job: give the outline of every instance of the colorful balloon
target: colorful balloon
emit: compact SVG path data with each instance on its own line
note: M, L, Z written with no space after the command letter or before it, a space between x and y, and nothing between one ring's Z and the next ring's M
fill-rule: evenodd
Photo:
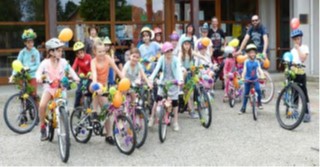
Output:
M300 22L298 18L294 18L291 20L291 24L290 24L292 29L296 29L300 26Z
M17 60L14 60L12 63L12 67L15 72L19 72L23 69L23 65L22 65L21 61Z
M114 96L113 99L112 103L114 107L118 108L119 107L121 106L122 102L122 95L120 91L117 91Z
M67 42L71 40L73 36L73 31L69 28L65 28L63 29L62 29L58 37L62 42Z
M237 63L243 64L241 63L244 63L247 58L247 55L239 55L239 57L238 55L236 59Z
M270 60L269 62L268 58L266 58L263 63L263 67L266 69L268 69L270 66Z
M113 96L113 94L114 96L117 91L115 87L111 87L109 90L109 94Z
M128 78L125 78L121 79L121 80L118 85L118 90L122 92L127 91L130 89L130 80Z
M209 46L209 45L211 41L208 37L206 37L201 40L202 45L206 47Z

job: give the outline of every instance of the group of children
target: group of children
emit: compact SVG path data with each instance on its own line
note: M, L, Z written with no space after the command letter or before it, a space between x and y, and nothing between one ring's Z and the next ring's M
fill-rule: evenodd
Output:
M162 71L159 80L161 82L171 80L175 80L182 84L186 80L188 72L191 66L204 64L212 66L211 57L213 51L212 47L212 43L208 42L205 36L206 27L204 26L203 31L203 35L199 40L195 41L193 37L189 37L188 33L181 38L175 31L170 36L170 42L161 42L158 37L158 41L152 41L153 32L150 28L144 27L140 33L144 43L138 48L131 48L129 59L125 64L121 72L114 60L110 51L110 41L108 37L103 41L98 38L96 38L92 46L92 55L85 53L85 45L81 42L76 42L72 48L77 56L71 69L66 59L62 58L64 43L56 38L52 38L45 43L47 55L45 59L40 63L40 56L39 52L34 46L34 40L37 34L31 29L24 31L22 38L26 47L21 50L17 59L21 61L24 66L30 68L30 74L32 78L30 82L34 89L33 95L36 95L37 83L43 83L43 74L52 81L56 80L60 80L64 77L66 68L70 76L79 84L76 93L74 108L79 106L82 97L81 90L82 86L78 75L82 73L86 75L91 71L91 84L88 91L93 92L92 85L97 83L101 86L108 87L108 80L111 70L118 75L119 78L129 78L131 82L142 79L152 88L153 82L160 71ZM256 59L257 48L254 44L250 44L246 47L246 51L249 58L244 63L244 68L242 74L242 80L257 80L259 71L261 77L263 74L260 64ZM47 139L45 127L45 112L47 105L57 88L45 82L42 87L44 87L39 106L40 128L42 141ZM303 63L309 54L307 46L302 45L301 38L303 34L300 30L294 30L291 36L294 42L294 47L291 51L294 57L293 60L297 63ZM169 96L172 100L173 112L174 112L173 129L177 132L180 128L178 122L178 96L181 89L180 84L169 89ZM98 109L103 107L108 102L106 97L102 96L103 92L100 89L97 96L93 97L93 118L96 118ZM234 66L236 48L226 48L226 60L225 73L229 72ZM154 123L156 110L160 108L157 103L162 100L164 93L162 89L158 87L157 94L157 98L154 104L148 124L150 128ZM113 144L111 125L112 120L106 120L106 142ZM302 74L297 76L296 82L301 83L301 86L306 95L309 104L309 100L306 85L306 75ZM197 119L198 115L194 110L193 103L190 98L189 102L190 116ZM259 83L254 83L258 96L259 108L262 108L261 103L261 93ZM245 97L240 113L245 113L247 101ZM250 83L245 83L245 95L249 94ZM310 121L310 112L308 106L305 122ZM188 30L189 33L194 30L192 26ZM158 59L154 62L149 61L151 58ZM161 35L162 31L157 30L157 35ZM212 70L209 76L214 77L214 73ZM9 79L10 83L14 79L12 75ZM144 60L142 65L140 59ZM155 63L151 67L150 63ZM149 76L146 74L149 70Z

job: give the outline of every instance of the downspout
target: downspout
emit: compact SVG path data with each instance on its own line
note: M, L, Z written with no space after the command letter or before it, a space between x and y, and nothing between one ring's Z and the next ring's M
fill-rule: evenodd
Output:
M314 55L315 57L314 52L314 39L313 24L314 24L313 21L314 21L313 19L314 15L313 17L313 10L314 12L313 8L314 0L311 0L310 5L310 32L310 59L312 61L308 61L311 63L311 69L310 74L313 75L314 73Z

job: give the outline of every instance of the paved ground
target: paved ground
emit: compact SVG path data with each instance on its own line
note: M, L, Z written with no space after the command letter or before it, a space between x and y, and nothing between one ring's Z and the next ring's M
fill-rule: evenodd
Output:
M62 163L59 156L56 137L52 143L48 142L40 142L39 126L30 133L23 135L19 135L14 133L8 129L4 122L2 111L0 115L0 166L15 165L68 165L72 166L103 165L212 165L286 165L295 166L302 165L319 166L319 151L310 148L315 148L319 149L319 82L308 83L310 95L312 111L312 122L307 124L303 123L293 131L288 131L281 128L276 120L275 113L275 99L269 104L264 106L264 110L260 112L259 119L257 122L253 121L251 112L240 116L236 113L240 108L240 104L236 104L235 109L230 109L227 104L223 104L221 99L222 91L216 91L216 98L214 103L213 120L211 127L208 130L201 127L198 120L192 120L185 114L180 115L179 123L182 131L176 132L169 129L167 139L162 145L159 140L157 128L150 129L146 143L142 148L136 150L132 155L128 156L120 153L115 146L111 146L105 143L103 138L95 136L86 144L80 144L71 139L71 153L69 161L67 164ZM0 87L0 106L3 107L8 95L12 94L15 90L10 86ZM277 87L280 88L281 83L277 83ZM73 97L69 100L73 103Z

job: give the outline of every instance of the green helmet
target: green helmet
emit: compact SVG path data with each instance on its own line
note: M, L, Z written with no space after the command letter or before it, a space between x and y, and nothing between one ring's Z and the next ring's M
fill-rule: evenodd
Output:
M24 31L22 35L22 39L25 40L34 40L37 36L35 32L34 33L33 29L29 28L31 29L28 29L24 30Z

